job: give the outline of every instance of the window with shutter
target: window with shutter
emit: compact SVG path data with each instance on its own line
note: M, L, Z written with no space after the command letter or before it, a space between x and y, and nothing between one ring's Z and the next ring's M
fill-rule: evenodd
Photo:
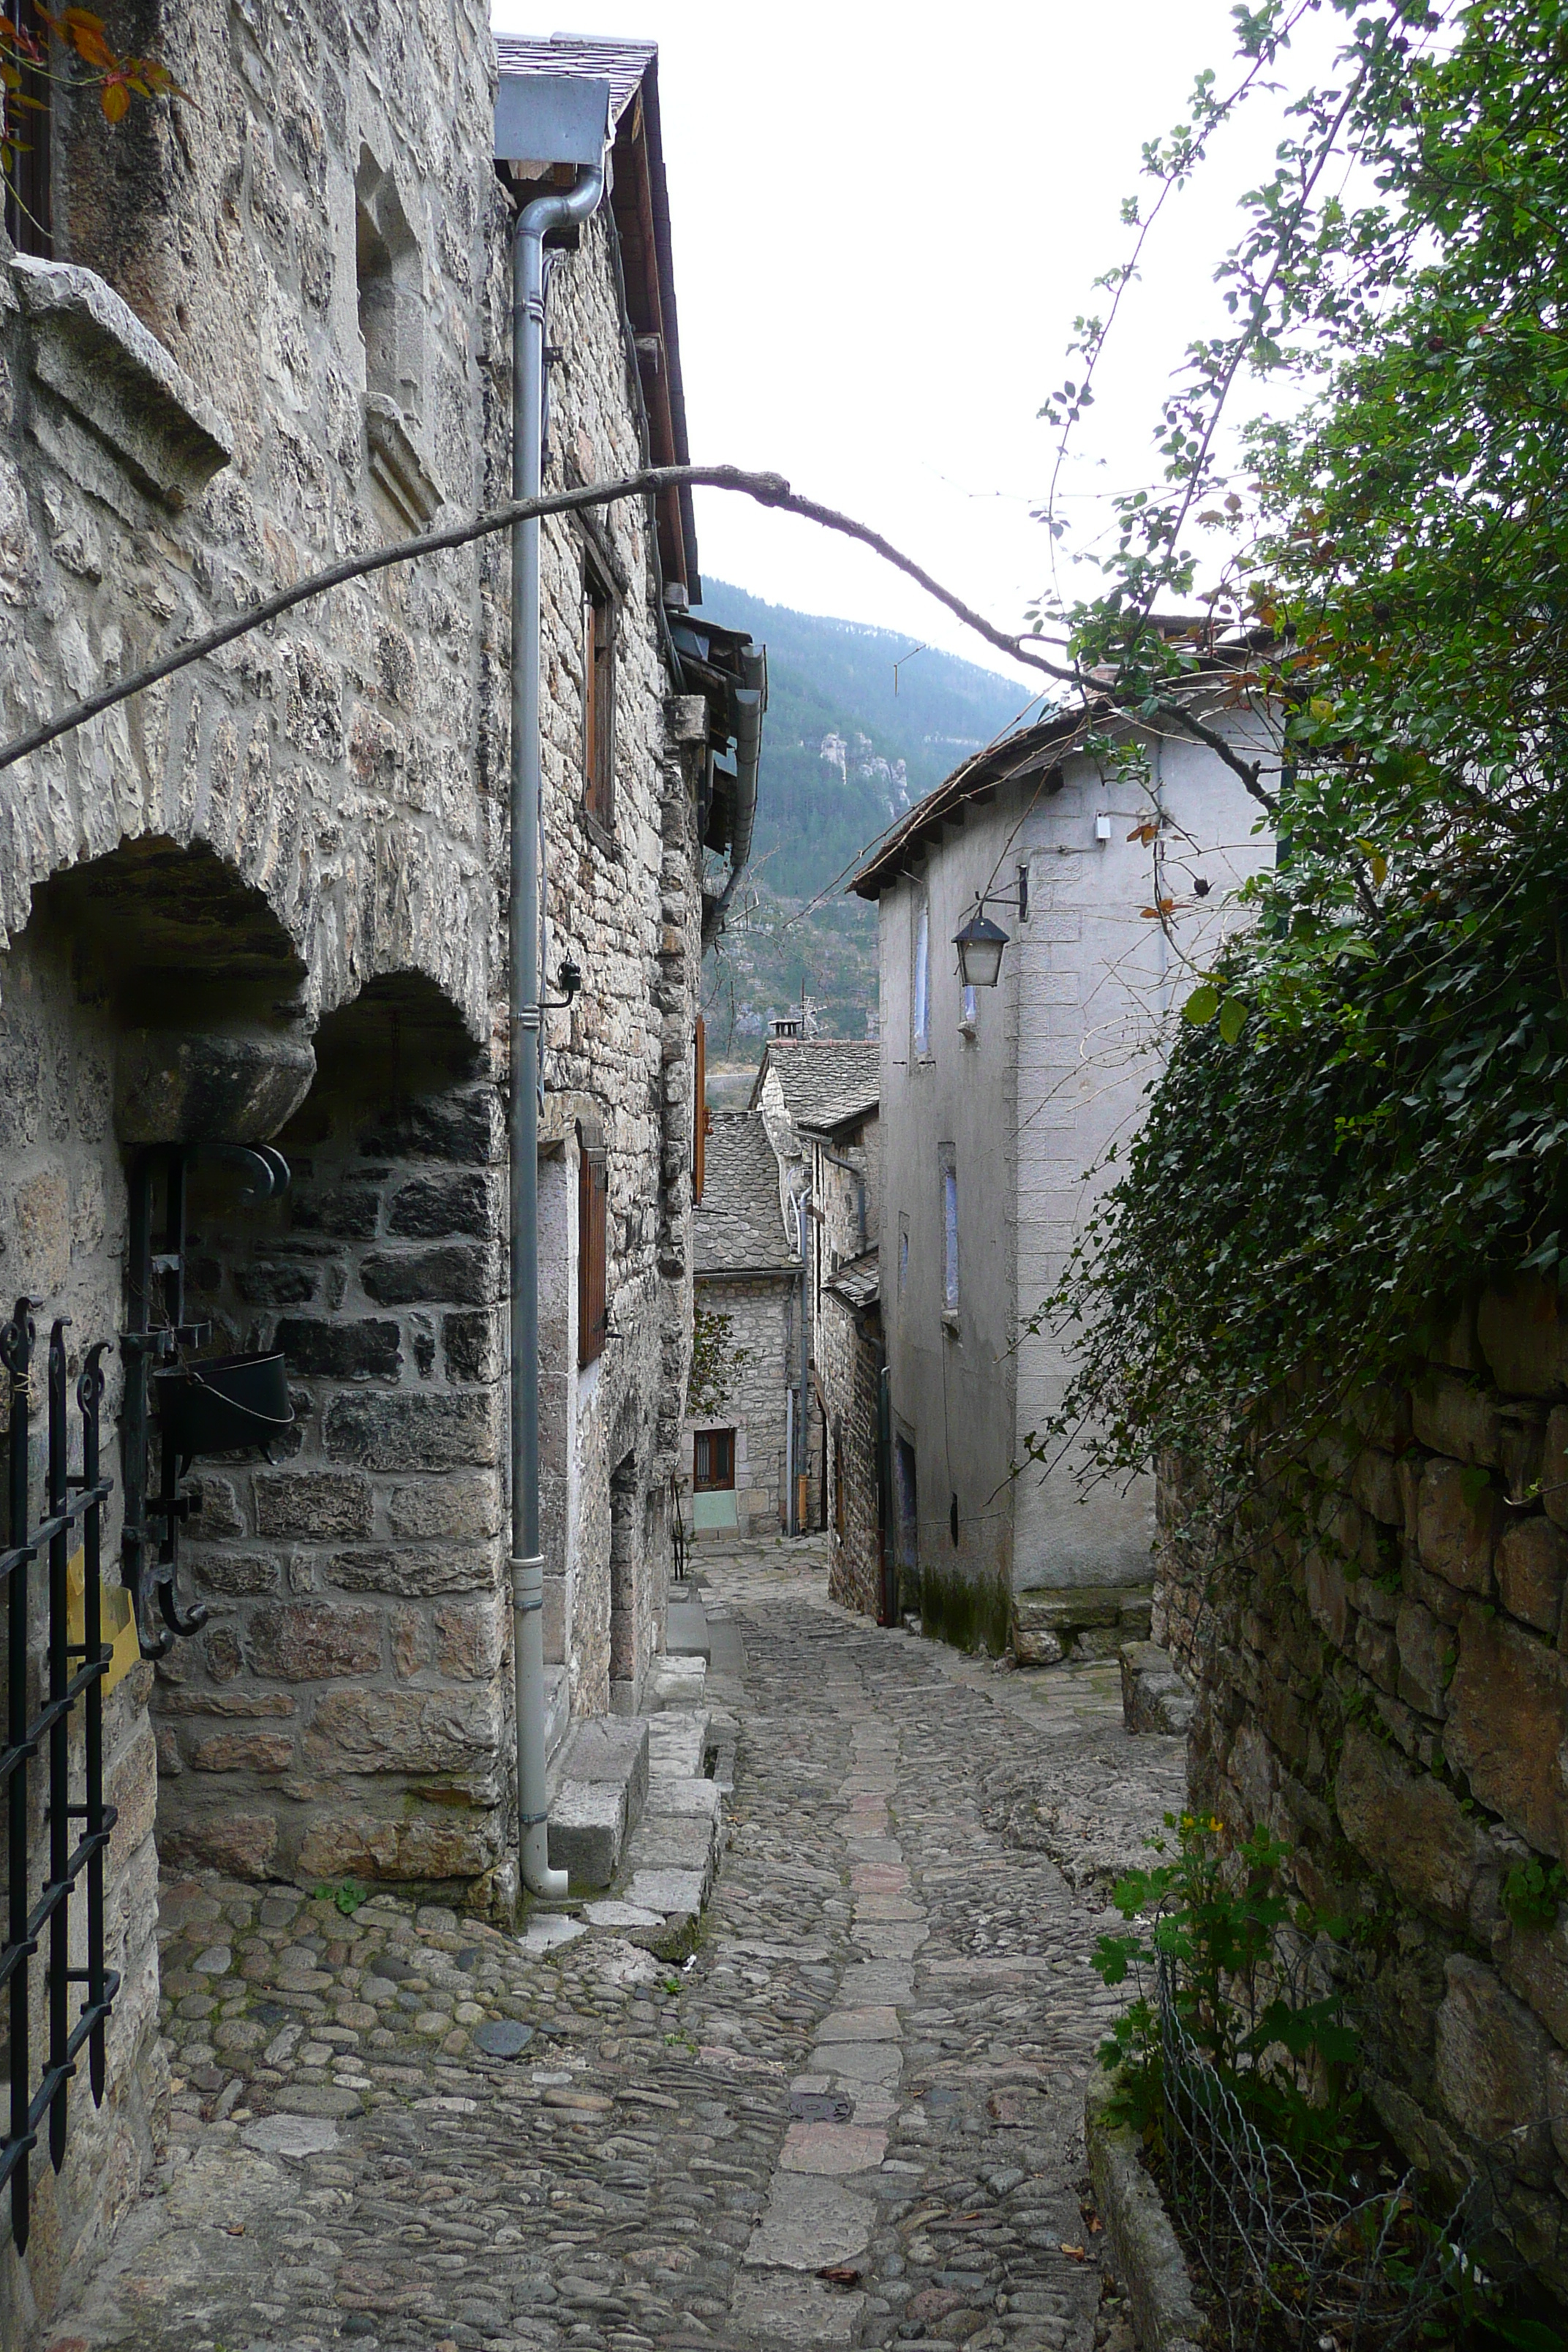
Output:
M581 1369L596 1360L602 1353L607 1321L607 1172L604 1150L584 1145L580 1151L578 1217L578 1362Z

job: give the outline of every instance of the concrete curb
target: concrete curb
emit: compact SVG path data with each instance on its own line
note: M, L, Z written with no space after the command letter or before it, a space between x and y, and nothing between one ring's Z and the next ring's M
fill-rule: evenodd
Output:
M1138 2352L1197 2352L1206 2340L1205 2326L1195 2302L1185 2261L1157 2187L1143 2166L1134 2133L1110 2121L1106 2113L1115 2090L1115 2077L1100 2070L1091 2080L1085 2093L1085 2126L1089 2164L1113 2273L1130 2305Z

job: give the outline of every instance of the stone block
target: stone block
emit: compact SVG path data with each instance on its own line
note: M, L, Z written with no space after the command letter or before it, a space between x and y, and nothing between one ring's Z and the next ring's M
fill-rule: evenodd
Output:
M1305 1555L1303 1566L1307 1602L1315 1622L1336 1648L1344 1649L1350 1624L1347 1579L1342 1563L1320 1547L1315 1547Z
M1392 1631L1364 1617L1360 1617L1356 1624L1354 1654L1358 1666L1383 1690L1393 1695L1398 1683L1400 1668L1399 1652L1395 1636Z
M387 1218L388 1234L406 1239L437 1239L456 1236L489 1239L495 1232L499 1196L494 1181L485 1173L446 1171L419 1176L402 1185L394 1196Z
M403 1884L473 1880L495 1866L500 1853L500 1822L489 1816L474 1820L429 1819L382 1821L357 1808L325 1811L313 1817L301 1844L299 1867L305 1879L351 1877Z
M499 1600L489 1606L446 1606L434 1612L435 1661L437 1671L457 1680L488 1680L497 1672L502 1653L500 1605Z
M321 1277L318 1266L296 1262L279 1264L258 1262L236 1268L234 1278L239 1296L247 1304L263 1307L279 1307L309 1304L315 1300Z
M1563 1590L1568 1579L1568 1538L1543 1516L1511 1520L1504 1528L1495 1553L1494 1567L1501 1606L1513 1617L1556 1638L1562 1622Z
M256 1595L277 1591L281 1570L276 1554L222 1552L205 1544L192 1544L188 1556L195 1580L207 1591L232 1596Z
M1411 1768L1392 1747L1358 1724L1348 1728L1334 1783L1334 1801L1346 1839L1373 1868L1385 1874L1400 1895L1456 1927L1462 1927L1484 1853L1481 1831L1447 1786L1432 1775Z
M1421 1561L1427 1570L1461 1591L1489 1596L1492 1589L1492 1558L1500 1517L1500 1498L1490 1486L1478 1493L1459 1465L1442 1459L1430 1459L1422 1467L1417 1503L1417 1535Z
M1568 2050L1568 1910L1563 1910L1551 1927L1521 1927L1508 1922L1494 1943L1494 1957L1505 1979L1564 2048Z
M226 1811L215 1816L181 1815L160 1831L159 1844L163 1862L174 1867L195 1870L211 1869L241 1881L266 1877L278 1848L278 1826L271 1813L241 1814Z
M265 1142L276 1135L305 1099L315 1076L315 1053L309 1041L279 1033L259 1033L245 1037L147 1030L128 1033L121 1039L116 1066L115 1129L122 1145L194 1141Z
M288 1734L255 1731L217 1734L193 1741L189 1752L191 1764L197 1771L216 1772L246 1771L267 1775L290 1770L294 1761L294 1742Z
M374 1186L362 1183L300 1190L290 1197L290 1225L296 1233L321 1235L331 1239L352 1240L370 1239L376 1234L380 1203L380 1192Z
M1468 1465L1498 1467L1501 1460L1501 1442L1496 1401L1484 1391L1444 1373L1433 1372L1416 1385L1412 1393L1412 1416L1415 1437L1425 1446Z
M1357 1456L1352 1474L1352 1495L1359 1507L1382 1525L1397 1526L1402 1523L1403 1514L1395 1457L1378 1447L1367 1446Z
M481 1244L450 1243L433 1248L368 1254L361 1265L361 1282L369 1297L385 1306L418 1304L487 1305L498 1297L500 1278L498 1254L492 1246Z
M17 1262L15 1274L7 1276L13 1290L24 1288L47 1304L58 1297L68 1279L71 1239L68 1181L63 1169L44 1169L16 1186L13 1195L13 1234Z
M325 1451L375 1471L399 1471L419 1467L437 1471L463 1465L489 1464L498 1458L498 1417L495 1396L491 1391L410 1391L341 1394L328 1405L323 1426Z
M1514 1395L1544 1396L1561 1390L1568 1380L1568 1324L1555 1276L1521 1276L1506 1287L1488 1290L1479 1300L1477 1314L1477 1337L1499 1389Z
M704 1875L701 1872L640 1870L635 1873L626 1892L627 1900L640 1906L652 1909L668 1917L697 1916L701 1910L706 1892Z
M343 1591L386 1593L408 1599L496 1589L500 1570L494 1549L405 1544L344 1550L331 1555L327 1564L327 1580Z
M481 1309L446 1314L442 1322L442 1342L448 1380L458 1382L489 1382L500 1380L505 1369L499 1315L492 1310Z
M474 1685L446 1691L350 1688L329 1692L318 1699L305 1742L307 1758L317 1769L338 1775L347 1772L381 1773L463 1772L493 1769L500 1747L500 1701L495 1685Z
M583 1783L616 1783L626 1790L626 1820L628 1827L637 1825L646 1804L649 1780L650 1742L648 1723L642 1718L607 1716L584 1718L577 1723L563 1744L562 1762L563 1779Z
M618 1865L626 1831L626 1794L624 1783L606 1780L584 1781L563 1780L551 1800L548 1841L550 1866L567 1871L574 1885L602 1887L611 1884Z
M1568 1663L1540 1639L1472 1604L1460 1620L1458 1664L1449 1690L1444 1748L1451 1762L1467 1774L1474 1797L1496 1811L1539 1852L1561 1854L1564 1795L1560 1752L1568 1726Z
M290 1372L305 1378L319 1377L333 1380L395 1379L400 1362L400 1335L396 1322L372 1318L342 1319L296 1317L279 1318L273 1341L285 1357Z
M1405 1598L1399 1603L1395 1629L1399 1664L1397 1694L1405 1703L1439 1720L1447 1714L1447 1685L1457 1645L1452 1631L1420 1602Z
M1454 2120L1509 2170L1542 2187L1550 2178L1552 2158L1547 2066L1551 2045L1542 2026L1502 1985L1493 1969L1466 1955L1455 1952L1445 1961L1446 1993L1436 2018L1435 2082L1439 2098Z
M1152 1643L1122 1643L1120 1655L1124 1728L1134 1734L1184 1735L1189 1727L1195 1708L1193 1698L1174 1669L1168 1651Z
M387 1506L388 1522L395 1536L416 1538L443 1538L472 1542L493 1537L500 1530L500 1483L495 1471L457 1471L393 1488Z
M194 1537L202 1540L243 1535L246 1531L246 1523L233 1481L207 1471L191 1479L187 1490L195 1501Z
M366 1608L342 1608L321 1601L299 1601L259 1607L251 1613L245 1639L252 1671L260 1675L289 1681L321 1679L377 1672L382 1664L381 1612Z
M497 1091L492 1086L481 1086L402 1102L384 1113L360 1135L360 1150L372 1159L426 1158L480 1166L504 1158L504 1132Z
M253 1486L258 1532L263 1535L325 1538L369 1535L374 1519L372 1492L368 1479L343 1470L259 1471L254 1475Z

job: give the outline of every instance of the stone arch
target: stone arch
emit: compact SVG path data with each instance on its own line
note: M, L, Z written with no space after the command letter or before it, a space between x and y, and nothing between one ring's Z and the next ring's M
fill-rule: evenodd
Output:
M259 1876L398 1881L481 1908L500 1902L508 1856L510 1611L502 1549L504 1129L498 1097L461 1008L418 968L381 973L319 1024L316 1084L277 1139L294 1171L290 1196L239 1226L216 1210L200 1251L215 1285L205 1306L231 1345L278 1347L287 1359L297 1421L286 1457L216 1470L190 1565L213 1619L200 1643L186 1645L179 1687L162 1696L166 1743L184 1769L169 1783L163 1843L172 1858ZM241 1705L265 1727L252 1738L225 1729Z

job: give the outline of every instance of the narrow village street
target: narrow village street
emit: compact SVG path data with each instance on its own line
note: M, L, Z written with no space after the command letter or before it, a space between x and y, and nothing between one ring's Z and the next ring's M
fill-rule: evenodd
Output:
M655 1954L615 1925L534 1916L524 1940L381 1896L343 1916L331 1900L207 1879L167 1882L162 1957L174 2135L150 2191L123 2221L85 2301L56 2321L52 2352L136 2346L138 2352L304 2352L346 2341L372 2347L700 2347L885 2344L1082 2347L1129 2343L1083 2211L1082 2089L1112 2000L1089 1966L1110 1876L1180 1792L1181 1742L1123 1734L1114 1663L1020 1675L868 1623L828 1604L822 1549L755 1542L700 1559L712 1641L708 1757L734 1755L722 1863L691 1948Z

